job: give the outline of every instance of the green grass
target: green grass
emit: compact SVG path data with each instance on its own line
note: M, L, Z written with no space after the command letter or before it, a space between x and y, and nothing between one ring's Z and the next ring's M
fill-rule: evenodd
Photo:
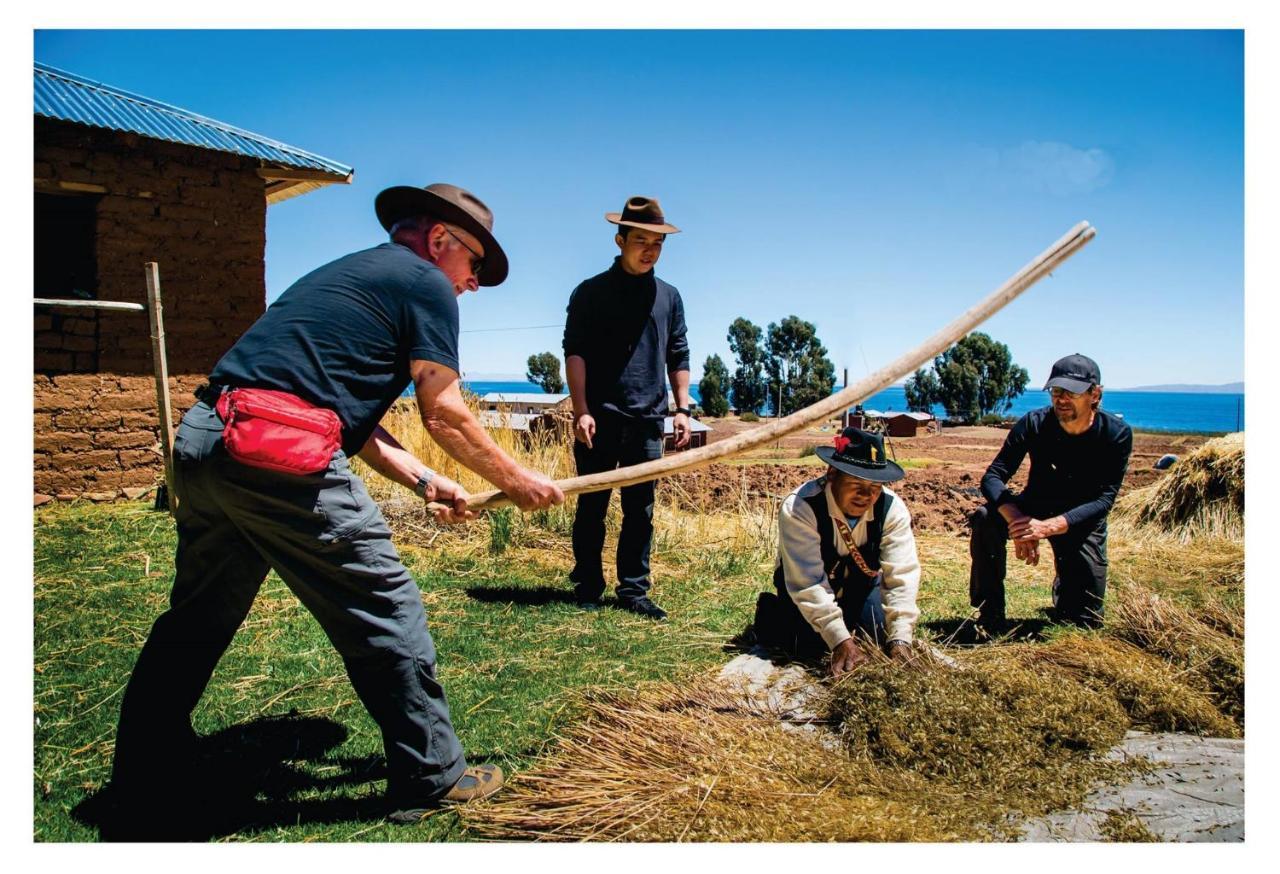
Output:
M456 728L472 760L497 762L510 771L522 769L573 716L578 691L588 686L632 688L641 683L690 676L726 659L722 646L750 620L759 568L711 549L694 556L655 555L656 597L673 615L662 625L615 609L585 614L568 601L563 555L502 543L501 551L488 551L510 535L500 526L483 546L430 551L401 542L404 559L420 583ZM72 810L107 782L121 692L150 625L166 606L175 540L170 518L136 505L46 508L35 518L35 839L39 841L92 841L97 829L78 820ZM345 741L312 760L292 763L304 787L294 807L377 796L385 785L378 779L357 780L381 755L381 738L347 681L340 660L311 616L273 574L217 670L192 722L202 736L268 717L294 716L337 723L347 731ZM354 821L267 825L223 836L233 840L464 840L453 814L441 814L414 828L392 827L371 816Z
M566 575L569 559L567 532L504 519L440 536L429 549L412 541L430 534L421 530L398 538L405 561L420 583L456 728L471 760L496 762L509 772L525 769L579 714L580 693L589 688L631 689L650 681L682 681L731 659L725 645L751 621L756 594L771 587L773 539L766 533L718 537L711 528L722 520L680 516L660 506L653 556L655 599L672 614L663 625L612 609L583 614L570 601ZM164 610L170 585L175 538L170 518L139 505L47 507L35 513L34 840L95 841L100 835L84 808L108 779L120 695L152 621ZM442 813L413 828L386 825L372 804L383 790L380 735L346 680L341 661L314 620L273 574L218 669L192 720L199 734L264 731L278 718L297 718L328 740L269 769L248 823L213 835L216 841L429 841L469 839L453 813ZM925 574L920 593L921 636L948 640L967 618L968 541L949 535L924 535L918 539ZM1050 562L1032 569L1010 560L1009 614L1032 628L1049 602ZM1142 553L1113 549L1112 578L1149 577Z

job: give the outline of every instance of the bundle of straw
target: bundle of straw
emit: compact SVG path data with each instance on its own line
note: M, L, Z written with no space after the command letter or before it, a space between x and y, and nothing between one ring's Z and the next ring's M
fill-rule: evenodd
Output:
M1109 633L1169 662L1179 668L1186 684L1207 692L1216 705L1242 729L1244 717L1244 658L1242 614L1211 601L1193 610L1160 596L1141 586L1131 584L1117 590L1108 609L1107 629Z
M1149 528L1175 537L1184 542L1201 535L1239 539L1243 537L1245 479L1244 436L1241 432L1208 441L1179 462L1159 481L1122 497L1117 503L1114 515L1117 521L1126 522L1138 528Z
M997 650L999 662L1012 655L1020 663L1046 676L1078 682L1099 693L1112 696L1124 709L1134 725L1155 731L1189 731L1211 736L1238 737L1239 729L1233 721L1222 714L1206 691L1185 681L1183 671L1168 662L1125 641L1079 635L1067 635L1045 644L1008 646Z

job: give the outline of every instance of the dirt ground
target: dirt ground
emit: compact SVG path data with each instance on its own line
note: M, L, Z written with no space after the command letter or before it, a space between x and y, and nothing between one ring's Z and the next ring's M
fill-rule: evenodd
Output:
M967 515L982 502L978 483L1008 434L1002 428L973 426L942 429L934 434L911 438L888 438L886 447L891 456L906 467L907 477L892 487L907 503L917 530L948 531L963 535ZM808 448L829 443L837 432L835 422L825 426L811 428L726 463L720 463L669 478L662 489L671 489L684 506L706 511L746 502L779 501L798 485L820 474L824 467L813 457L802 457ZM1122 493L1149 484L1163 474L1152 467L1166 452L1183 456L1209 439L1205 436L1137 433ZM709 420L709 443L719 442L758 425L731 418ZM1025 461L1014 479L1014 489L1023 486L1030 462Z

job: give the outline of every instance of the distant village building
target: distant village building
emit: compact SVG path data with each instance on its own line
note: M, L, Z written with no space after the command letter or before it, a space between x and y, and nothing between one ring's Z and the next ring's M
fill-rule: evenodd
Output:
M572 403L570 394L560 393L525 393L489 392L480 399L485 411L502 411L526 414L539 414L549 411L561 412L567 415L572 414Z
M929 413L919 412L882 412L874 409L864 410L860 406L845 411L842 420L842 427L852 427L866 429L880 430L892 437L909 437L920 436L931 432L937 428L936 417Z
M907 437L922 436L929 433L934 428L935 418L932 414L921 412L892 412L884 414L883 419L886 424L886 433L892 437Z
M146 303L144 262L159 263L174 421L195 401L192 393L226 349L265 311L265 234L267 206L332 183L350 183L352 168L205 117L40 64L34 64L35 297ZM82 497L98 500L141 496L163 479L148 314L37 306L34 315L34 487L37 502Z

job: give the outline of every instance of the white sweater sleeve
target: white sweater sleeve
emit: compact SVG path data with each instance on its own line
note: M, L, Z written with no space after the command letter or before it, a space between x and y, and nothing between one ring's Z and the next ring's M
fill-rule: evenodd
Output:
M885 614L887 640L911 642L919 611L916 601L921 573L909 512L899 497L891 503L884 522L881 544L880 562L883 575L882 601Z
M820 540L813 511L805 500L792 493L784 502L779 517L779 554L787 591L805 619L831 649L851 636L844 623L842 611L827 578L821 557Z

